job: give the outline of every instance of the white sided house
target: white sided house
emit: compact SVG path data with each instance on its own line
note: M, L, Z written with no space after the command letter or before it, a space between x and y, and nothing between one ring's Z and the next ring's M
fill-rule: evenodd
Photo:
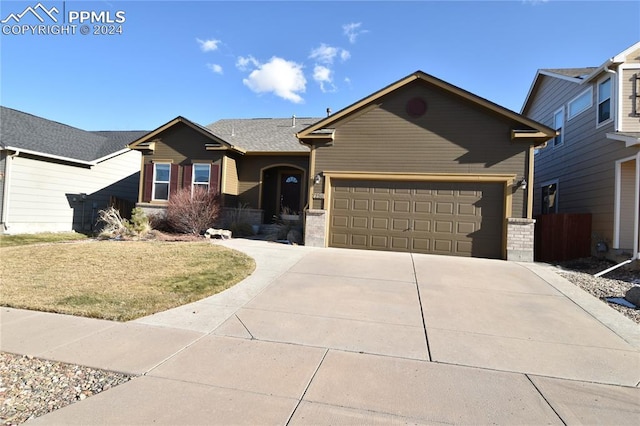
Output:
M117 131L89 132L9 108L0 106L0 233L12 234L67 231L90 232L95 227L98 211L107 207L112 200L134 203L137 199L141 153L127 149L126 145L147 132Z
M627 49L611 57L599 66L583 68L539 69L522 108L522 114L557 130L558 136L535 155L534 214L573 213L589 213L592 217L591 250L611 257L639 258L640 252L640 41Z

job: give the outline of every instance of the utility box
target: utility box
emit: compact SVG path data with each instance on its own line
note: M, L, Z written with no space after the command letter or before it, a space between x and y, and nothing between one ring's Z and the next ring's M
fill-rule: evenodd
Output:
M563 261L591 256L591 236L592 216L588 213L581 214L571 213L555 213L553 214L545 214L536 216L535 233L535 260L543 262Z

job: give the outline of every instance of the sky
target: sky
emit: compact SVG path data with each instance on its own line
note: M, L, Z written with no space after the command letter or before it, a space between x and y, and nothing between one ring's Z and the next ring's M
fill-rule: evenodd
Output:
M152 130L180 115L203 125L227 118L302 117L324 117L329 107L334 113L419 70L519 113L538 69L598 66L640 40L640 1L569 1L547 0L478 1L230 1L1 1L0 6L0 88L0 104L15 109L86 130ZM51 34L32 33L38 24Z

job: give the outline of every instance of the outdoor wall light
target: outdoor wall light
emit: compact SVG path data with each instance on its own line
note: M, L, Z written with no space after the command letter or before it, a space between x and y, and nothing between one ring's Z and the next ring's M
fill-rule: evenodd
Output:
M321 174L319 173L317 174L316 174L314 178L314 182L315 184L319 184L321 181Z
M527 182L525 178L522 178L518 183L519 188L523 189L524 191L527 187Z

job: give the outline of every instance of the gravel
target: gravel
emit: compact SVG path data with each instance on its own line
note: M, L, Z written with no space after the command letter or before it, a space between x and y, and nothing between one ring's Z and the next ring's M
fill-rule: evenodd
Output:
M626 292L634 285L640 285L640 271L630 269L624 266L608 273L601 277L597 278L592 275L614 266L614 263L606 260L595 258L584 258L565 262L562 262L557 264L559 274L569 281L602 301L612 308L620 312L635 322L640 324L640 309L635 309L612 303L606 301L606 298L615 297L624 298Z
M94 395L128 381L133 377L127 375L101 370L26 356L0 352L0 421L2 425L16 425Z

